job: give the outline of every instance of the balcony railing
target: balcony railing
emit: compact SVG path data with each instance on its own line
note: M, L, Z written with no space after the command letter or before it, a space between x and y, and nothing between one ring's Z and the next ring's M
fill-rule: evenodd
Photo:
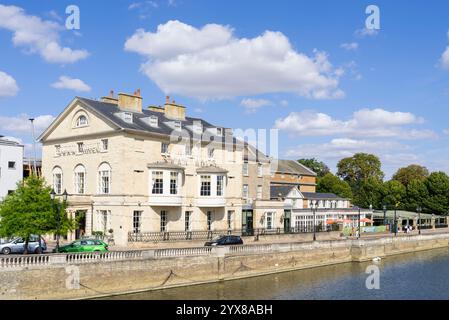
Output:
M139 233L129 232L128 237L128 242L162 242L175 241L198 240L210 240L217 236L226 235L249 236L264 236L286 234L298 234L313 233L313 226L305 226L300 228L274 228L270 229L264 228L224 230L202 231L185 231L163 232L143 232ZM331 227L333 226L326 226L316 225L316 232L324 232L337 231Z

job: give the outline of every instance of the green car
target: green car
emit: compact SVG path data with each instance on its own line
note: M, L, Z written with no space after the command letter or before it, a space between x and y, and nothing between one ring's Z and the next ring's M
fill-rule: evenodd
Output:
M59 247L59 252L61 253L67 253L90 252L107 252L108 250L108 244L100 240L94 239L85 239L81 240L78 240L71 243L67 245Z

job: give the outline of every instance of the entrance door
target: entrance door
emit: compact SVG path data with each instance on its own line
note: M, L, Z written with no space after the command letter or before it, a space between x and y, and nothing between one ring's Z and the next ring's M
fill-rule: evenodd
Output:
M250 236L254 234L253 223L253 211L251 210L244 210L242 213L243 218L242 225L242 232L246 235Z
M291 211L289 210L285 210L284 213L284 233L289 233L291 229Z
M75 219L77 224L77 228L75 231L75 238L76 240L80 239L85 235L86 227L86 211L78 210L80 211L76 211L75 215Z

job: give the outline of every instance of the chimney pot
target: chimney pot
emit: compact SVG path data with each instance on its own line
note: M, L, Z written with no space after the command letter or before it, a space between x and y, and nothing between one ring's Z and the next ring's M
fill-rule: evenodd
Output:
M141 96L141 92L140 88L138 89L137 90L137 96L141 97L139 96Z
M110 96L111 98L114 97L114 90L110 90Z
M166 96L166 104L169 104L170 102L170 96Z

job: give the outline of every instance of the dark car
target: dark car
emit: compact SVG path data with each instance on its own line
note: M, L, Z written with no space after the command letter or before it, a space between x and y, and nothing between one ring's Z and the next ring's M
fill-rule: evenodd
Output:
M206 242L204 246L216 246L235 245L242 245L243 241L240 236L228 235L220 235L222 236L218 236L210 241Z

